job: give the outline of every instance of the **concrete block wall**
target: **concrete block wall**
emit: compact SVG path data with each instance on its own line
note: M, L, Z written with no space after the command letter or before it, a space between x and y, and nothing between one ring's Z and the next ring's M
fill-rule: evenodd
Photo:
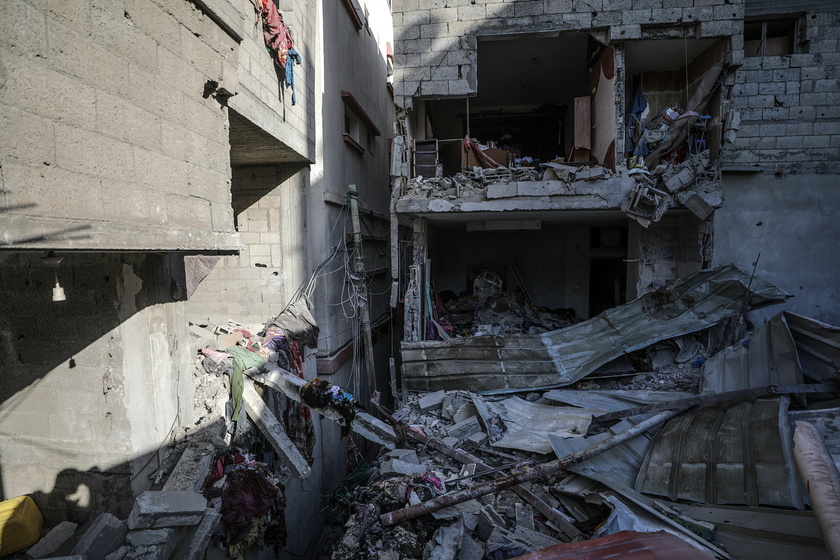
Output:
M241 323L264 323L280 313L302 282L307 278L305 242L306 236L305 221L309 175L307 165L284 165L238 167L233 169L233 202L238 230L245 244L245 249L238 254L223 257L210 274L200 284L188 303L188 318L195 323L226 324L229 318Z
M140 0L53 2L38 0L10 0L0 6L0 183L3 229L2 242L8 246L114 249L209 249L233 246L226 110L212 97L203 97L205 83L232 74L236 42L189 1ZM227 81L236 90L236 73Z
M464 96L476 93L477 36L562 31L595 31L604 39L612 42L661 36L663 26L688 26L700 38L742 35L744 9L742 1L731 2L724 0L623 0L618 2L603 0L534 0L510 2L462 0L438 0L427 2L412 0L397 0L393 3L396 46L395 55L397 104L405 108L411 108L415 97Z
M733 89L734 109L740 113L740 124L734 144L729 145L724 153L725 165L740 167L761 166L766 174L840 174L840 106L836 103L840 92L840 55L837 50L840 37L840 10L833 12L807 12L803 18L808 40L808 53L744 58L743 65L736 73Z
M3 381L0 387L0 500L30 493L50 524L66 519L81 521L91 514L106 511L126 516L133 500L133 493L150 487L149 474L159 467L159 447L165 452L171 429L192 423L192 374L188 357L175 349L188 346L184 303L172 300L180 260L174 257L134 255L66 254L57 269L45 265L39 253L3 253L0 259L0 367ZM66 293L66 302L50 301L56 274Z

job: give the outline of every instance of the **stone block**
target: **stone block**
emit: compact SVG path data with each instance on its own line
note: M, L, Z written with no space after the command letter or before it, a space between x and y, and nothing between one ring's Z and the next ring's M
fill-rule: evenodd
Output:
M34 559L38 559L48 557L52 554L74 534L78 526L77 524L68 521L64 521L56 526L27 551L28 556Z
M188 491L146 491L137 498L128 520L128 527L133 530L140 529L194 525L200 522L206 509L206 499L199 493Z
M103 558L124 545L128 529L126 522L121 520L109 513L102 513L93 523L73 549L71 554L85 556L91 559Z
M449 427L448 434L450 437L454 437L461 441L482 430L477 417L473 416L472 417L457 423Z
M441 408L442 403L446 395L446 391L442 390L436 392L427 394L420 398L418 402L419 407L422 414L426 414L434 410Z

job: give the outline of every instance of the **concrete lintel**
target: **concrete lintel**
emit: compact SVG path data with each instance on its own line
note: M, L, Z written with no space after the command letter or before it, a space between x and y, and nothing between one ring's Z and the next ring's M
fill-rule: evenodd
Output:
M218 232L206 230L184 230L107 222L92 222L84 220L16 215L6 215L3 219L3 227L0 233L0 250L77 250L119 252L141 251L146 252L205 252L209 251L236 252L243 250L245 246L240 234L235 232Z
M261 431L278 454L285 465L289 467L294 476L301 478L308 478L311 473L311 468L301 453L287 435L283 426L277 419L257 392L251 379L245 379L242 402L248 415Z

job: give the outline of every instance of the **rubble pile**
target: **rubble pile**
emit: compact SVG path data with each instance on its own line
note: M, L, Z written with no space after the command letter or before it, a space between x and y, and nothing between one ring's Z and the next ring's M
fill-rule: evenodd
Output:
M475 293L455 298L448 298L444 304L447 313L454 327L456 336L467 336L524 334L535 335L565 327L577 321L573 309L550 310L528 303L521 292L513 294L499 291L484 298Z

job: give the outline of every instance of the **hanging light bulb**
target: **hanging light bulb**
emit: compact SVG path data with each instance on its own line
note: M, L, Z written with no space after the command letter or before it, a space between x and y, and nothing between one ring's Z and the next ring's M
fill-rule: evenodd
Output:
M55 271L55 277L56 281L55 286L52 291L52 301L56 302L59 301L66 301L66 296L64 290L64 288L60 286L57 276L57 271Z
M56 302L59 301L66 301L66 296L63 288L59 283L57 276L57 269L63 257L56 256L53 251L48 251L46 256L41 259L46 265L54 268L55 285L52 291L52 301Z

